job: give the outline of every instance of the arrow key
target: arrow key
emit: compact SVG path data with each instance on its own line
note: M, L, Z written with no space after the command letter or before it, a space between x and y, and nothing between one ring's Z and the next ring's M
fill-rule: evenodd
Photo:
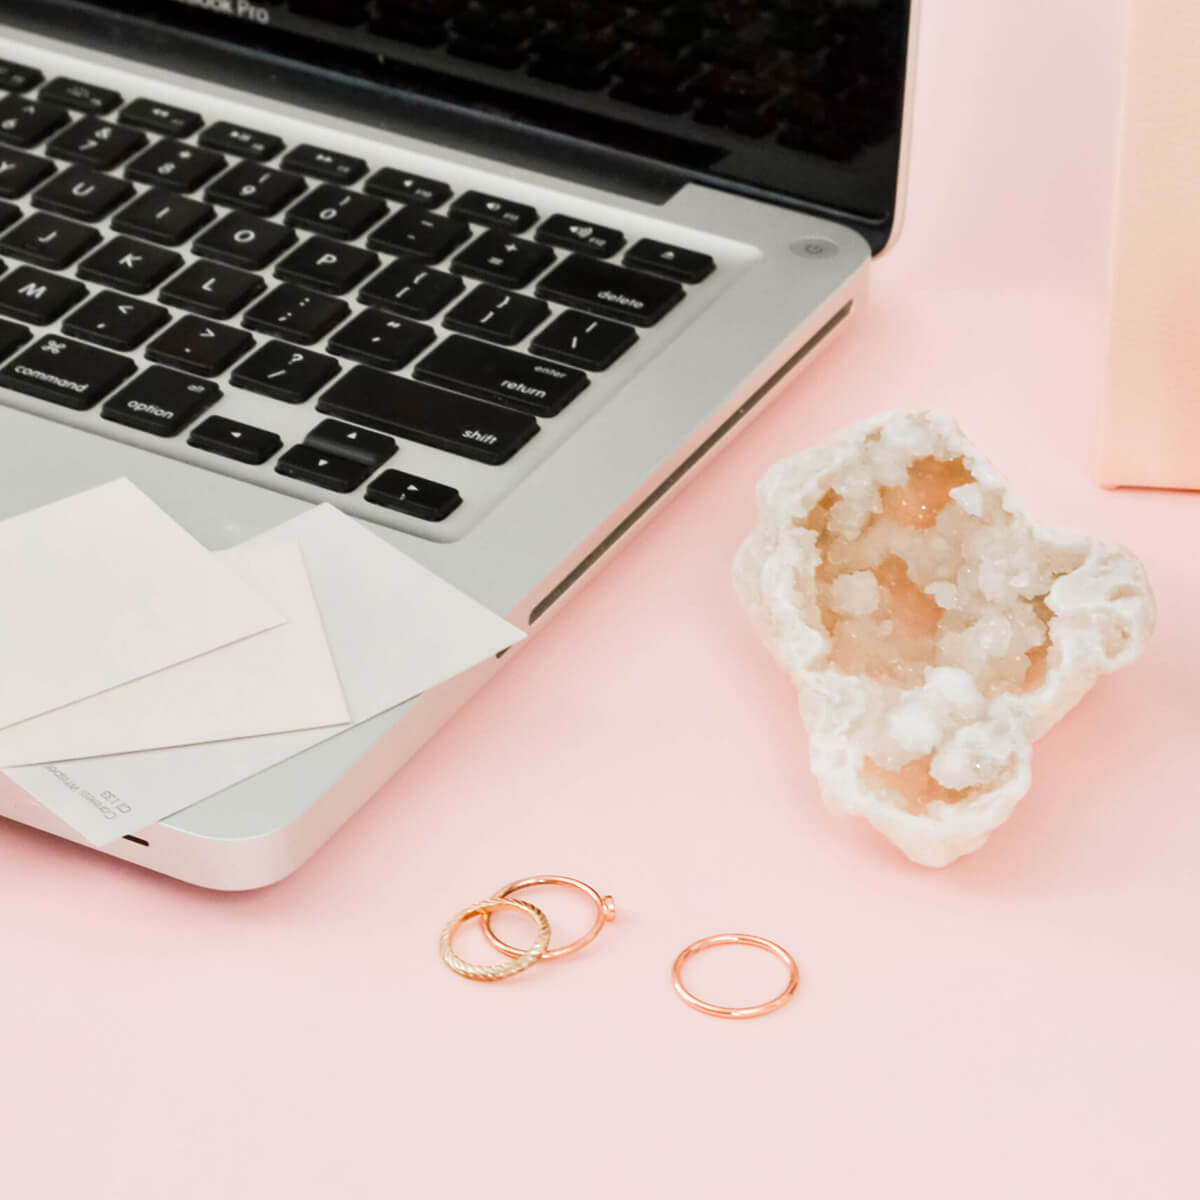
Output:
M275 468L278 473L321 488L340 493L350 492L359 486L370 473L371 468L360 462L325 453L306 445L296 445L287 450L277 463Z
M117 350L132 350L167 322L169 315L166 308L106 291L98 294L71 314L64 322L63 329L67 334Z
M306 437L304 444L321 452L360 462L373 469L381 465L393 456L397 449L395 441L390 437L327 418L314 428Z
M216 384L195 379L179 372L156 366L148 368L104 404L101 410L102 418L158 436L168 437L176 434L205 410L221 398L222 392Z
M373 480L366 490L365 499L370 503L425 520L441 521L461 505L461 494L453 487L396 470L387 470Z
M219 416L210 416L193 429L188 438L188 444L236 461L252 465L263 464L282 447L282 440L274 433Z

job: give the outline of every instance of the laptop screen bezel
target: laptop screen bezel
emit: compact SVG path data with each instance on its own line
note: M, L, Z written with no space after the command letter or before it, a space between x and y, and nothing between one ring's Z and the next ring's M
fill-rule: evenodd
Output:
M592 136L592 129L557 129L488 85L465 101L459 87L439 91L437 79L405 85L381 71L374 76L356 48L330 42L324 62L314 61L313 44L282 28L265 37L252 21L212 15L187 0L8 0L4 17L68 41L80 40L104 50L165 65L197 62L225 83L275 95L291 81L291 91L305 94L315 106L395 129L395 117L407 131L431 136L486 153L498 134L516 157L536 166L540 156L547 171L587 179L591 169L612 189L661 199L689 181L841 220L862 234L877 254L893 242L902 223L911 135L911 114L919 0L897 0L907 4L904 73L894 157L876 200L879 211L862 211L855 195L838 193L835 173L825 172L821 192L807 191L802 170L791 193L657 153L653 136L643 144ZM479 127L481 145L471 146L474 125Z

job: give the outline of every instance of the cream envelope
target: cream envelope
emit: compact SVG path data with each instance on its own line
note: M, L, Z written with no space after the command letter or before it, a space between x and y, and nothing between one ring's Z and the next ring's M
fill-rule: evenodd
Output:
M321 505L246 544L253 547L295 540L301 547L353 722L362 722L462 672L520 640L523 633L332 506ZM6 772L18 785L96 845L139 830L331 737L338 730L320 729L10 769Z
M237 547L216 556L272 602L288 620L283 625L0 731L0 766L58 761L328 726L349 721L349 715L298 545L288 544Z
M282 616L271 603L173 521L128 480L117 480L0 523L0 729L282 624Z

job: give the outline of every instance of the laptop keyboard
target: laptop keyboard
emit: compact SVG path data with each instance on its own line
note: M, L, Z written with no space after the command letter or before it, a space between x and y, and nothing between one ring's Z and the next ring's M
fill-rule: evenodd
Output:
M381 150L378 162L253 127L74 78L48 78L32 64L0 61L0 385L45 405L45 415L89 413L99 418L87 428L317 501L361 500L360 514L419 533L495 493L455 487L462 461L497 470L535 446L566 410L714 273L715 259L702 251L535 207L496 191L463 188L407 169L399 154ZM251 422L228 404L237 391L270 401ZM284 409L311 409L310 429L302 433Z

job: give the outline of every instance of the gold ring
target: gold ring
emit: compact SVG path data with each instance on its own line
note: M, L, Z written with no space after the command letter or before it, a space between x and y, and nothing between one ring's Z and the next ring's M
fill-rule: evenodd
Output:
M750 934L721 934L703 938L686 947L677 957L672 968L672 977L675 991L686 1004L707 1015L728 1019L748 1019L762 1016L777 1010L789 1001L797 989L799 981L799 968L794 958L780 945L765 938ZM686 988L682 981L682 968L690 958L707 949L723 945L746 945L765 950L783 962L789 972L788 982L781 993L767 1002L753 1006L737 1008L717 1005L698 998Z
M451 970L467 979L488 982L507 978L524 971L538 961L546 952L551 936L550 924L544 913L532 904L516 899L494 897L479 902L462 911L449 921L441 933L439 946L442 959ZM531 917L538 926L537 937L531 946L509 962L485 965L467 962L454 951L452 944L453 936L458 927L474 917L483 917L499 908L513 908Z
M494 895L496 899L507 898L516 891L535 886L555 885L573 888L587 895L597 906L597 916L591 928L574 942L556 949L547 949L541 957L546 961L560 959L575 953L590 944L616 915L615 904L612 896L602 896L594 887L571 877L556 875L539 875L518 880L505 886ZM520 955L521 951L502 940L491 928L489 912L482 915L483 932L493 947L510 958L515 958Z

